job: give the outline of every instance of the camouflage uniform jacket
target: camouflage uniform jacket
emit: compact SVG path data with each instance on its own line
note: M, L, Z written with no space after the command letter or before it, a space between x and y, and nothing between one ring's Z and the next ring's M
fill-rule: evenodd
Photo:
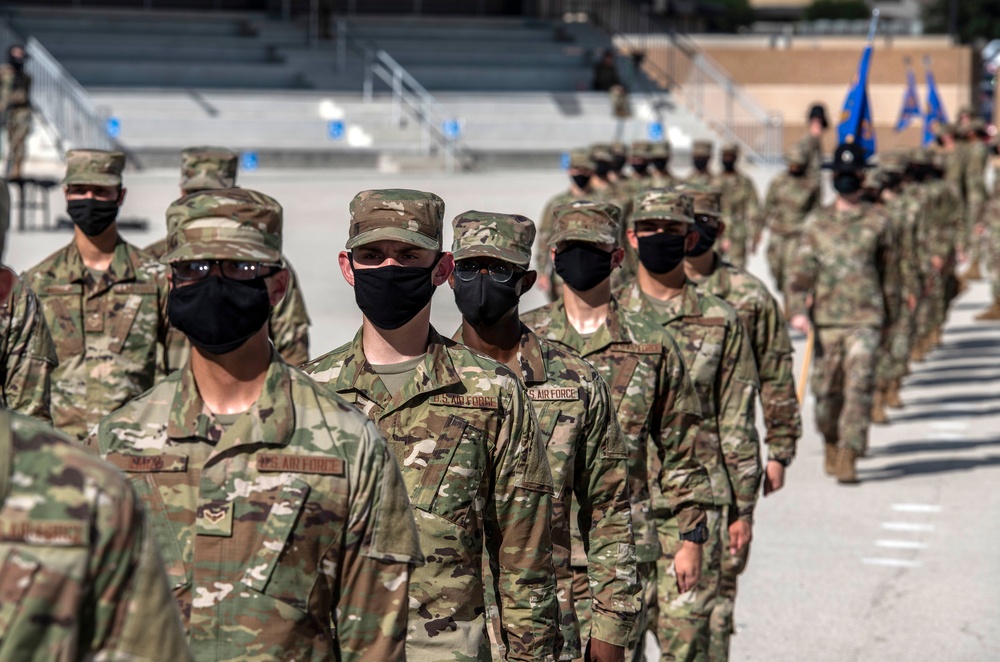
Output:
M683 183L699 186L711 186L715 185L715 176L708 172L701 172L694 170Z
M788 306L792 314L807 314L806 298L812 293L813 298L811 316L815 325L839 327L862 326L880 328L893 324L896 312L891 307L898 288L898 273L893 267L892 253L895 239L892 234L891 223L884 212L867 203L863 203L859 209L851 212L837 212L833 204L810 214L793 261L790 280L791 296Z
M269 319L269 335L276 349L290 365L299 365L309 360L309 328L310 322L297 276L289 262L285 258L284 263L289 273L289 282L285 297L272 309ZM171 327L167 341L167 358L165 363L161 363L161 370L166 364L176 368L185 364L191 348L185 336ZM147 246L144 250L158 259L167 252L166 238Z
M32 77L23 71L19 73L10 65L3 65L0 69L0 112L5 112L10 109L19 108L30 108L30 93Z
M693 530L704 518L703 505L712 503L709 479L695 455L694 438L700 416L698 398L688 377L678 349L670 337L645 318L627 313L613 299L606 323L585 343L569 322L563 301L559 299L548 305L521 315L522 321L542 338L565 345L592 364L609 386L613 405L628 447L630 495L638 561L647 563L657 560L660 552L652 510L673 512L677 517L681 532Z
M970 224L977 222L980 216L981 210L987 199L987 194L985 181L987 168L989 163L989 152L987 146L980 140L976 139L968 144L965 151L965 170L964 175L965 179L964 186L966 194L966 201L968 208L968 219Z
M932 179L920 185L928 198L926 221L919 236L919 241L926 259L936 255L947 261L956 249L963 250L969 246L968 241L967 227L963 225L963 205L957 188L954 183L941 179Z
M919 298L922 293L923 278L925 270L930 268L930 264L921 261L921 254L919 246L920 230L926 214L925 201L916 188L906 186L884 206L885 211L892 221L893 233L898 243L893 252L897 258L899 282L900 306L910 297Z
M735 244L745 244L748 238L752 237L758 225L759 205L759 198L752 180L747 176L739 172L731 173L722 173L715 177L711 185L721 191L722 215L722 220L726 225L725 235Z
M95 282L73 242L26 272L25 281L37 295L60 362L51 375L52 417L55 427L82 440L100 419L150 388L157 378L157 345L163 346L168 326L166 310L168 286L164 267L144 252L119 239L111 264L99 282Z
M204 404L189 364L158 383L152 390L104 419L89 443L128 476L152 515L157 542L197 660L293 659L302 660L403 660L407 580L411 565L422 560L402 481L382 437L368 420L273 353L258 401L229 427L221 424Z
M608 196L604 193L593 189L585 191L585 197L578 197L571 188L552 197L546 204L537 223L536 245L540 247L535 256L535 266L540 274L549 274L552 270L552 263L548 240L552 233L554 217L553 212L555 208L583 199L595 201L605 200Z
M698 431L699 456L712 478L713 499L716 505L735 505L739 518L751 521L762 473L758 435L755 426L755 409L759 388L757 370L747 333L736 312L729 304L714 296L698 292L694 283L688 281L680 295L672 300L675 308L664 315L652 308L636 282L620 293L621 305L630 312L643 314L660 324L676 341L700 400L703 419Z
M190 660L184 634L143 508L127 481L113 468L91 456L76 443L38 421L0 409L0 659L13 661L68 662L87 659L145 661Z
M415 570L410 584L407 658L412 662L440 662L444 660L489 660L489 643L485 629L483 555L485 550L497 584L504 639L509 660L549 660L557 658L561 644L551 538L552 479L526 390L513 373L491 359L443 337L432 329L424 362L417 367L417 378L393 398L364 355L361 330L352 342L303 366L318 381L325 383L375 421L386 437L399 465L412 503L422 546L428 552L427 565Z
M758 226L755 235L757 239L766 226L774 236L796 235L801 232L805 219L810 211L818 207L820 203L820 188L817 180L807 176L796 177L787 172L782 172L772 181L765 199L764 208L758 218Z
M789 462L795 457L797 439L802 435L801 420L794 382L793 349L781 309L765 284L749 273L726 262L716 254L712 273L706 279L695 282L700 291L713 295L730 304L743 322L757 366L761 389L761 397L767 434L768 459Z
M798 142L798 147L806 154L808 159L807 170L807 176L819 186L821 179L823 156L823 149L821 137L814 136L810 133L806 133Z
M518 358L520 372L538 421L539 436L544 440L554 483L552 531L553 557L559 590L572 596L572 565L587 568L594 609L591 637L625 647L639 609L639 590L628 488L628 451L616 418L607 384L590 364L564 348L541 338L523 325ZM462 343L461 328L454 339ZM572 601L566 600L566 606L572 613Z
M22 414L50 422L50 393L51 373L58 362L53 344L36 296L14 272L5 266L0 266L0 367L3 371L0 405Z

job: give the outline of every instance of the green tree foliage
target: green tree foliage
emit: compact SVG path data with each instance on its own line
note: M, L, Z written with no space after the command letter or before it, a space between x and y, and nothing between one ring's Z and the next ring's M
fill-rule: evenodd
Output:
M814 0L814 2L805 9L803 16L804 20L837 19L865 19L871 17L871 10L863 0Z
M720 11L711 15L708 19L709 30L721 32L735 32L741 27L746 26L753 22L754 18L753 10L750 5L749 0L715 0L712 4L717 6Z
M957 20L958 36L963 43L969 43L980 37L988 40L1000 37L1000 0L957 0ZM949 20L951 0L932 0L924 9L923 15L926 31L933 33L947 33L949 29Z

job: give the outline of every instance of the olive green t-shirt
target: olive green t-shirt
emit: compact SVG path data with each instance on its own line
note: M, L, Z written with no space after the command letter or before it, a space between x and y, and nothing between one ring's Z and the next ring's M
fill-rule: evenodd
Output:
M425 360L426 354L403 362L391 364L372 365L373 370L377 373L389 392L395 397L402 389L404 385L415 378L417 367Z
M222 425L227 428L234 424L245 412L235 412L237 413L222 414L214 413L214 418Z

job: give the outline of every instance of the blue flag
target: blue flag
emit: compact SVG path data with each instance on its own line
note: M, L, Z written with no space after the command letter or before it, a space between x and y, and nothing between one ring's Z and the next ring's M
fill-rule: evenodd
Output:
M838 129L839 143L858 143L864 151L866 158L870 158L876 151L876 144L867 89L867 83L872 50L872 46L870 42L866 47L860 60L858 72L847 95L841 115L841 119Z
M898 120L894 131L899 132L907 128L914 119L918 118L922 115L918 98L914 73L908 65L907 70L907 88L904 94L903 101Z
M948 122L947 115L937 90L935 80L933 74L929 68L926 70L926 78L928 90L926 112L924 116L924 132L922 144L925 146L934 141L937 127Z

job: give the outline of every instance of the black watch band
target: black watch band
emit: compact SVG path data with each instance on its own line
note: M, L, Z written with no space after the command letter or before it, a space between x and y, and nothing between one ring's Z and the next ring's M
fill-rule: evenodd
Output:
M704 544L708 539L708 530L705 523L701 522L692 530L686 533L680 533L680 540L691 542L698 544Z
M770 458L770 461L774 461L777 462L786 468L790 465L791 459L785 458Z

